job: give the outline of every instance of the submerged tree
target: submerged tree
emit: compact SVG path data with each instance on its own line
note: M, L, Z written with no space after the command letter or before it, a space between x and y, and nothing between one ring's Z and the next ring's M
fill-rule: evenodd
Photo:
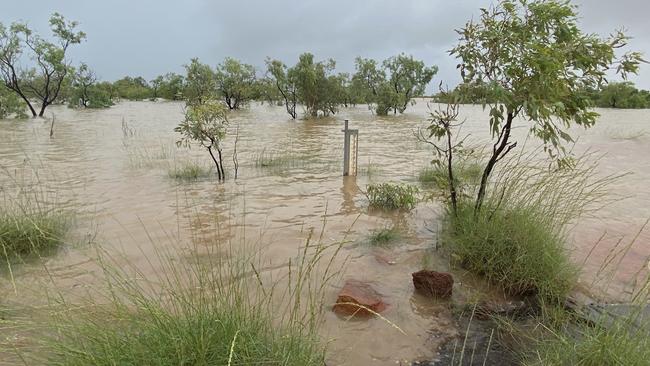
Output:
M219 180L225 180L225 174L223 166L222 151L222 142L226 135L228 123L225 106L220 102L212 100L207 100L202 103L192 104L188 104L185 114L185 119L174 130L181 134L181 138L177 143L178 146L184 145L188 146L193 142L198 143L202 146L207 149L216 167ZM215 157L215 150L218 155Z
M424 63L404 54L400 54L389 58L380 65L374 60L357 57L355 61L356 72L352 79L353 87L364 101L379 115L387 115L390 111L403 113L409 105L413 103L413 98L423 95L427 86L437 71L437 67L426 67Z
M576 8L567 1L545 0L502 0L491 8L481 9L479 21L469 21L464 28L457 31L460 36L459 44L449 52L460 60L458 66L464 83L468 85L486 85L491 97L484 106L489 110L489 129L494 140L489 159L484 167L474 209L476 213L480 210L486 193L487 182L496 164L518 145L513 139L511 133L516 123L526 124L531 134L542 140L546 151L561 164L569 163L562 144L574 141L566 131L573 123L586 128L593 126L599 114L590 109L591 102L586 91L597 88L605 82L607 72L614 69L624 77L629 73L636 73L642 58L639 52L628 52L617 58L616 51L626 45L629 38L620 31L605 39L593 34L586 34L579 29Z
M189 64L185 66L186 72L185 85L183 92L184 97L188 105L201 104L216 97L216 77L214 72L209 65L201 63L197 58L193 58Z
M335 66L335 61L331 59L325 61L315 62L314 57L311 53L304 53L299 56L299 62L289 69L287 73L288 78L296 85L298 100L305 108L307 115L313 117L320 115L336 114L340 101L337 97L336 92L337 77L333 73Z
M73 21L67 22L62 15L54 12L49 21L51 30L55 38L54 42L47 41L36 34L24 23L13 23L8 29L0 23L0 70L5 86L17 94L27 105L33 116L43 116L46 108L57 100L63 84L70 70L70 65L66 57L69 46L80 43L85 37L85 33L76 30L78 23ZM21 65L22 58L24 51L28 51L30 57L36 66L28 67ZM36 111L29 98L36 98L41 102L40 112Z
M297 116L296 108L298 99L297 91L297 87L293 79L288 76L287 67L285 64L278 60L267 59L266 62L268 76L272 81L282 97L287 113L295 120Z
M224 99L227 106L232 110L237 109L251 98L254 92L255 76L255 69L252 65L244 64L233 58L227 57L221 64L217 66L215 77L217 89Z
M97 78L94 72L83 62L72 74L71 89L69 97L69 102L71 106L80 106L86 108L102 108L110 106L112 103L110 95L103 90L97 87Z

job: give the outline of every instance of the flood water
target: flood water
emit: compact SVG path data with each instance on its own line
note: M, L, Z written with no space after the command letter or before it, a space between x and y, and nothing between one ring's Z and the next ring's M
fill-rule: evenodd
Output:
M229 116L231 126L224 150L226 171L232 172L232 152L235 126L239 126L238 157L240 166L238 179L219 184L215 177L192 182L180 182L167 176L170 163L189 160L210 164L209 156L200 148L176 148L174 128L183 117L183 104L170 102L123 102L109 109L77 111L56 105L48 110L55 115L54 136L49 138L50 123L44 120L0 121L0 166L5 170L0 181L4 191L11 192L16 183L7 176L35 178L36 174L49 197L55 196L65 207L78 213L67 247L42 262L14 266L15 284L4 274L0 281L0 298L15 305L35 300L21 290L45 281L51 275L63 293L72 293L92 284L95 269L88 260L90 249L82 243L92 241L103 247L125 253L125 259L146 271L154 271L147 259L162 248L188 241L193 232L212 233L235 243L243 237L264 247L264 264L272 271L282 271L305 243L310 227L315 229L325 243L344 242L339 262L347 261L343 274L326 288L326 301L333 303L345 279L369 281L385 298L389 306L383 315L403 331L376 317L365 321L347 320L326 310L322 338L330 341L328 365L392 365L434 356L435 346L457 334L448 306L424 299L413 293L410 273L421 269L423 253L435 244L439 203L422 202L410 213L369 212L364 191L368 183L398 181L417 184L417 173L433 158L426 144L418 143L412 132L426 126L427 104L422 100L401 116L376 117L364 106L343 109L333 118L290 121L282 107L254 104ZM617 271L598 284L598 291L617 301L627 297L635 278L643 278L650 249L650 230L643 231L628 250L626 246L650 216L650 111L598 110L602 115L595 128L571 130L577 140L574 152L592 151L600 154L599 175L629 173L610 186L612 200L591 217L581 219L570 231L570 245L575 261L581 265L591 251L583 268L582 283L588 288L609 256L619 250ZM359 129L359 176L342 178L343 119L349 119L351 128ZM475 143L488 142L487 115L480 106L463 106L464 132L471 134ZM396 224L403 232L396 245L378 249L367 244L370 231ZM257 167L254 160L261 154L289 157L289 163L274 167ZM458 280L454 303L462 303L475 285L471 280ZM448 262L442 253L433 262L434 267L447 270ZM220 227L217 232L195 217L207 218ZM526 133L523 129L516 131L520 138Z

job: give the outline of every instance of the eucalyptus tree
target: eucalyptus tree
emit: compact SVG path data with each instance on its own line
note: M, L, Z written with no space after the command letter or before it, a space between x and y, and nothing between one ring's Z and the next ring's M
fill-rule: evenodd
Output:
M267 77L274 83L276 88L280 94L284 103L287 113L295 120L297 116L296 108L298 101L298 90L294 79L289 76L288 67L281 61L268 58L266 59L267 71Z
M327 115L336 113L339 102L333 92L333 83L337 82L336 78L333 74L335 67L335 61L331 59L323 61L315 62L313 54L309 53L304 53L299 56L299 62L287 71L287 77L296 85L298 101L305 107L307 115L314 117L321 115Z
M66 21L64 17L58 13L54 13L50 18L49 22L53 37L53 41L48 41L37 34L24 23L15 22L8 29L0 23L0 70L5 86L19 96L26 104L33 116L43 116L46 108L57 100L63 84L70 70L70 63L66 56L70 46L81 43L85 38L85 33L76 30L78 23L74 21ZM33 106L30 97L40 100L41 105L39 111ZM27 65L23 64L25 53L33 63Z
M184 145L188 146L192 143L198 143L208 151L216 167L219 180L225 180L225 174L223 166L222 149L222 142L226 135L228 124L226 113L226 109L223 103L213 100L206 100L200 103L189 104L186 109L185 114L185 118L174 130L181 134L181 139L176 142L178 146ZM215 150L217 154L215 157Z
M352 88L359 96L366 103L380 115L387 115L390 111L403 113L409 104L413 103L413 98L423 95L428 84L437 71L437 66L426 67L423 61L416 60L411 56L401 54L387 59L380 64L372 59L357 57L355 61L355 73L352 78Z
M72 89L70 104L74 106L78 104L84 108L88 107L91 99L91 90L97 81L97 78L95 74L85 63L83 63L75 70L73 70L71 87Z
M239 109L241 105L247 102L253 96L255 80L256 80L255 69L252 65L242 63L235 59L228 57L221 63L217 66L215 76L217 89L223 98L226 104L231 110L235 109Z
M158 96L167 100L178 100L182 99L183 95L183 91L185 80L184 76L174 73L168 73L162 76L162 81L159 86L157 91Z
M489 110L488 127L494 141L489 159L484 167L474 209L477 213L481 208L486 192L487 182L497 163L516 147L517 143L510 132L518 125L527 128L532 136L540 139L549 155L562 166L570 165L571 161L562 144L574 141L567 131L573 124L586 128L594 125L599 115L592 109L587 90L596 89L607 81L606 76L611 70L620 73L624 79L630 73L636 73L643 58L639 52L616 52L627 45L629 37L619 31L606 38L581 31L576 7L567 1L551 0L501 0L498 4L481 10L479 19L470 21L458 31L459 43L449 52L458 59L458 66L464 85L485 85L489 90L490 97L483 106Z
M382 65L388 77L387 81L390 87L382 90L390 96L390 98L383 98L382 103L378 104L377 111L378 114L385 114L392 109L394 113L398 112L403 113L409 104L413 104L413 98L424 95L426 87L430 82L439 69L435 66L429 67L425 66L424 61L415 60L412 56L408 56L403 54L391 57L384 61Z
M114 90L117 96L122 99L133 100L144 100L152 97L153 93L152 89L146 80L142 76L134 77L127 76L118 80L113 83Z
M209 65L201 63L197 58L193 58L188 65L185 65L186 72L185 83L183 90L183 96L188 105L201 104L209 100L216 98L216 75Z

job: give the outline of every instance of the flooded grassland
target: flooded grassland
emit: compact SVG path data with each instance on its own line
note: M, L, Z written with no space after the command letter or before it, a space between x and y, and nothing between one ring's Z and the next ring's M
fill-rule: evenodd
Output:
M156 254L167 250L182 254L189 246L205 247L206 255L228 255L228 246L251 246L261 251L260 275L283 281L293 259L310 237L325 244L342 244L333 266L342 270L325 288L325 313L321 334L328 347L328 365L388 365L432 357L437 346L458 335L449 306L414 294L410 274L424 267L423 257L435 248L441 204L423 200L411 213L370 210L364 192L368 183L403 182L417 185L418 172L433 159L427 144L417 142L413 131L426 126L427 104L422 101L402 116L375 117L365 106L343 109L335 117L312 120L289 120L282 107L255 104L229 115L230 126L224 147L224 158L228 179L221 185L213 174L190 181L175 179L169 172L190 162L209 170L209 155L199 148L177 148L174 128L183 117L183 104L168 102L123 102L109 109L79 111L58 106L50 109L56 116L52 139L49 120L0 121L0 181L4 197L14 197L21 187L32 187L39 195L76 214L64 247L46 258L22 264L0 274L0 301L18 310L24 304L32 306L44 303L43 288L52 287L65 296L74 297L97 283L100 270L91 259L99 246L105 253L115 253L118 262L137 267L144 275L157 273ZM601 117L594 129L573 129L576 155L589 151L599 156L598 175L625 175L611 183L608 202L570 228L572 258L583 267L581 284L611 299L625 299L636 279L644 275L650 248L650 231L643 231L630 248L622 237L632 239L650 216L650 111L631 111L599 110ZM373 284L389 306L382 316L363 320L348 319L328 311L345 279L356 279ZM359 130L359 168L357 177L342 177L343 119ZM462 106L461 113L466 120L463 131L477 147L489 141L486 112L479 106ZM482 282L461 274L451 301L458 304L469 303L477 292L485 293ZM371 233L382 228L395 228L397 235L389 245L371 245ZM439 270L449 270L449 259L436 252L426 265ZM237 139L238 180L233 179L233 148ZM515 132L523 143L526 132L522 127ZM603 263L616 263L615 270L603 269Z

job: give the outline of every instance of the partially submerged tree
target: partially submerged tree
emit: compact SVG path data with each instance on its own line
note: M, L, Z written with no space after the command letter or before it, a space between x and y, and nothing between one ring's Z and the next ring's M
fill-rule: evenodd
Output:
M566 130L573 124L587 128L593 126L598 116L596 112L590 109L591 103L586 90L597 88L606 81L606 74L613 69L624 77L629 73L636 73L642 58L639 52L629 52L617 57L616 51L626 45L629 38L619 30L606 39L593 34L586 34L580 30L575 6L566 1L552 0L501 0L496 6L482 9L479 21L470 21L461 29L457 31L460 36L459 44L449 52L460 60L458 66L464 83L468 85L486 85L491 97L484 106L489 110L489 129L494 140L489 159L484 168L474 208L476 213L480 210L485 196L488 180L495 167L517 144L513 139L511 133L516 124L521 124L544 143L545 150L562 164L567 164L563 143L574 141Z
M217 89L224 99L226 104L231 110L238 109L252 97L254 90L254 85L256 78L255 73L255 69L252 65L244 64L233 58L227 57L221 64L217 66L215 77Z
M377 114L387 114L391 109L395 115L398 111L403 114L409 104L413 104L413 98L424 95L426 87L438 70L437 66L426 67L423 61L416 60L411 56L406 56L404 53L391 57L383 62L383 66L388 76L388 88L384 87L379 92L381 97L377 107Z
M97 78L94 72L83 62L72 74L71 90L69 98L69 102L72 107L79 106L86 108L102 108L110 106L112 104L110 95L103 90L97 87Z
M380 66L375 60L357 57L355 61L356 72L352 79L353 88L360 94L360 98L366 102L379 115L387 115L390 111L403 113L409 105L413 103L413 98L423 95L427 86L437 71L437 66L426 67L424 63L404 54L387 58Z
M49 21L51 30L55 38L55 42L47 41L36 34L24 23L13 23L8 29L0 23L0 70L5 86L17 94L27 105L33 116L43 116L46 108L57 100L63 84L70 69L70 64L66 57L69 46L80 43L85 37L85 33L75 30L79 23L72 21L66 21L62 15L54 12ZM23 53L27 51L34 66L27 66L21 65ZM31 103L30 98L36 98L42 103L38 113Z
M222 142L226 135L228 123L225 106L220 102L212 100L207 100L202 103L190 104L187 107L184 121L179 124L174 130L181 134L181 138L176 144L180 146L182 145L189 146L192 142L198 143L208 151L216 167L219 180L225 180L225 174L223 166L222 151ZM218 155L215 157L215 150Z
M307 115L311 117L317 117L319 114L324 116L336 113L340 102L337 98L335 92L335 87L337 79L333 72L335 68L335 61L331 59L318 62L314 61L314 56L310 53L304 53L300 55L298 63L288 70L287 74L289 79L296 85L298 100L305 108Z
M185 85L183 92L184 97L188 105L203 104L203 103L216 97L216 77L214 72L209 65L201 63L197 58L193 58L189 64L184 66L186 70Z
M278 60L267 59L266 62L268 76L272 81L282 97L287 113L295 120L297 116L296 108L298 99L296 82L288 76L287 67L285 64Z

